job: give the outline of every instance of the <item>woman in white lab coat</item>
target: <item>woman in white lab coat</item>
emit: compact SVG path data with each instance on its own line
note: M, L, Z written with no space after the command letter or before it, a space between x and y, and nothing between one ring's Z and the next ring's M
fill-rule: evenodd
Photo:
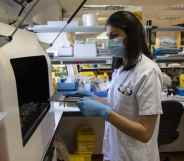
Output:
M114 72L109 91L109 97L108 101L104 102L91 99L83 99L80 103L80 108L83 114L87 116L101 116L107 121L106 123L104 141L104 159L112 161L159 161L159 154L157 140L160 114L162 114L161 101L161 89L162 80L161 82L162 75L160 70L156 63L149 58L149 53L145 42L144 29L142 25L136 17L132 13L124 11L120 11L111 15L108 20L106 26L109 39L109 48L111 51L113 56L121 60L120 63L117 63L118 67L116 71Z

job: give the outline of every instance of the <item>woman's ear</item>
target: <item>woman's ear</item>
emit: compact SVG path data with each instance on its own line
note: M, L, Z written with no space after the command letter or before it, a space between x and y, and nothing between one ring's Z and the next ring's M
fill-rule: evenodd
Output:
M126 37L123 41L123 42L125 46L126 48L128 44L128 41Z

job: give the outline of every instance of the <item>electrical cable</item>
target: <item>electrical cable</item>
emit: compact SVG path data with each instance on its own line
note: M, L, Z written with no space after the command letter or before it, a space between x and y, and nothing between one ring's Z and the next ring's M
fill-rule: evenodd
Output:
M52 42L49 46L52 47L58 38L64 31L66 28L74 18L77 14L87 1L88 0L83 0L83 1L79 6L68 20L64 26L63 29L62 27L58 34L54 39Z
M21 5L21 8L17 16L16 20L13 21L8 24L11 25L12 25L16 23L18 19L22 14L24 11L26 7L26 5Z

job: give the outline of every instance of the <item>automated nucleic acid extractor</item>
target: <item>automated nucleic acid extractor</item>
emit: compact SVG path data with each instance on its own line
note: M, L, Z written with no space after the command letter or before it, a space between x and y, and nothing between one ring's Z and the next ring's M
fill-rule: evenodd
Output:
M0 161L40 161L44 160L45 155L48 150L56 129L55 116L50 102L51 88L50 64L45 52L41 47L34 33L29 32L25 30L19 30L14 37L12 41L0 48L0 86L0 113L6 113L6 117L0 121ZM14 27L0 23L0 35L9 35L13 31Z

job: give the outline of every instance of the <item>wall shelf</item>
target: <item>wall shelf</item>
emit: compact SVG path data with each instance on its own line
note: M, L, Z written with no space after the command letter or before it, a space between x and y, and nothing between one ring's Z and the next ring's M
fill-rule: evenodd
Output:
M77 32L78 34L83 33L93 34L100 33L105 31L105 27L103 26L86 27L82 26L74 27L69 26L63 31L66 32ZM55 33L60 32L60 31L63 26L61 25L36 25L34 26L29 28L29 30L30 30L37 33Z
M173 62L184 63L184 56L172 56L168 57L162 57L156 58L156 60L155 61L159 63L170 63L168 62L172 63Z
M112 58L110 57L100 57L86 58L82 58L66 57L53 57L55 58L50 58L52 64L97 64L95 63L102 64L111 64L112 62Z
M171 27L159 28L153 29L152 32L171 32L184 31L184 27L181 27L177 26L175 27Z
M103 71L112 71L112 69L110 68L88 68L90 69L87 68L85 69L80 69L79 72L88 72L92 71L90 72Z
M174 66L172 67L159 67L162 69L184 69L184 66Z

